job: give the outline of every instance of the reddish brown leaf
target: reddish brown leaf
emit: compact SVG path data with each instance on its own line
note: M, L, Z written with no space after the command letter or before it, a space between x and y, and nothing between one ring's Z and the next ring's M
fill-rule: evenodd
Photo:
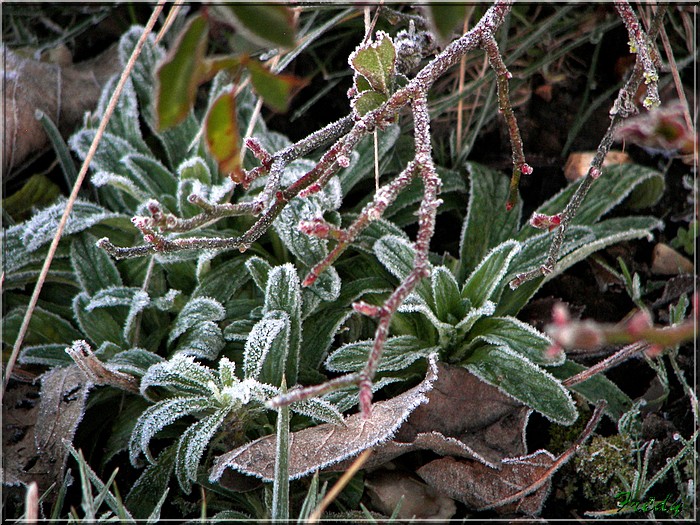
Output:
M52 370L42 375L41 392L34 386L11 383L3 400L2 413L3 430L4 482L9 484L37 482L41 492L45 491L52 483L62 479L62 473L68 453L62 440L72 441L76 429L85 409L85 401L89 388L82 373L76 365Z
M373 404L371 416L365 420L360 413L347 418L344 426L326 424L309 428L290 434L289 474L291 479L298 478L352 457L367 449L378 445L390 439L411 413L421 404L427 401L425 394L430 391L437 377L437 369L435 363L435 356L431 356L429 371L423 382L406 392L389 400ZM221 477L227 469L232 469L270 481L274 478L275 448L275 435L270 435L233 450L217 458L210 474L210 479L226 486L226 480Z
M503 459L501 470L497 470L478 462L447 457L435 460L421 467L417 472L427 483L441 492L475 509L482 509L502 500L535 483L547 474L555 459L547 450L540 450L532 454L516 458ZM550 489L551 482L548 478L545 483L531 494L515 502L494 509L501 514L522 513L533 516L539 514Z

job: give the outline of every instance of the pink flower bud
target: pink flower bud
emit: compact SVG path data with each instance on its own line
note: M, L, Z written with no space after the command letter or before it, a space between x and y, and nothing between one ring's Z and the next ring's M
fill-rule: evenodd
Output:
M506 71L506 79L510 80L510 79L514 78L513 77L512 73L508 72L510 71Z
M150 214L155 216L157 214L161 213L161 209L160 205L157 201L153 200L149 200L147 203L147 208Z
M602 173L601 173L600 169L593 167L592 167L589 172L591 177L594 179L596 179L600 177Z
M156 238L155 235L151 234L144 234L143 237L144 241L150 244L156 243L155 242Z
M250 137L245 140L245 145L253 154L257 159L264 163L269 162L271 156L263 147L259 141L256 138Z
M347 168L350 164L350 160L347 156L343 155L338 155L337 160L338 164L343 168Z
M547 229L551 231L555 229L560 225L561 221L561 213L551 216L535 212L531 217L529 221L529 224L534 227L540 229Z
M532 174L534 170L533 169L530 165L526 163L522 163L519 168L522 174L527 175L528 175Z

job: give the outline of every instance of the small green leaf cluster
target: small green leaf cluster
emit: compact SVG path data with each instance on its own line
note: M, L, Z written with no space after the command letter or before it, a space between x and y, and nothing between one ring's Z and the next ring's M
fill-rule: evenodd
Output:
M396 77L396 62L397 56L394 44L390 36L382 31L378 31L375 41L360 45L349 57L349 63L354 71L354 95L351 100L353 110L357 116L362 116L380 106L387 101L393 90Z

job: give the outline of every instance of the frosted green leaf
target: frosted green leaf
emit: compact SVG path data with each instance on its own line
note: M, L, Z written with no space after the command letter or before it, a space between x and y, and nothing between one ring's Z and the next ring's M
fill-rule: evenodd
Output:
M223 332L224 339L227 341L246 341L249 335L249 334L256 322L254 319L236 319L226 326Z
M181 488L187 495L191 492L191 481L196 481L198 467L204 451L230 411L231 407L223 407L213 414L204 418L187 429L180 439L177 447L175 465L175 474Z
M195 362L192 356L176 355L168 361L156 364L150 367L142 379L140 387L141 394L148 399L150 399L148 388L162 387L177 395L191 395L208 396L212 394L210 385L216 383L216 376L213 370Z
M71 255L71 263L77 278L83 290L91 296L102 289L123 285L118 269L112 259L107 253L96 246L97 238L87 232L73 238L70 251Z
M87 310L91 300L86 293L82 292L74 297L72 305L74 316L83 333L90 339L95 346L99 346L104 342L109 341L121 346L125 343L122 333L122 326L116 322L112 313L102 308Z
M351 102L354 112L361 117L378 108L389 99L387 96L381 93L374 91L366 91L353 98Z
M382 31L378 31L374 42L366 44L361 44L350 56L348 61L352 68L364 77L375 91L388 95L391 90L395 73L396 52L390 36L386 33Z
M66 352L66 344L43 344L39 345L27 346L23 348L17 361L21 364L43 365L52 367L67 366L75 363Z
M134 153L123 157L122 162L128 171L143 181L151 194L157 197L164 195L175 195L177 191L177 181L175 177L160 161L149 155Z
M122 306L131 306L137 296L141 297L145 297L147 306L149 302L148 295L139 288L135 287L126 287L119 285L104 288L100 290L91 297L85 309L91 311L97 308L104 308Z
M212 405L209 398L202 396L198 397L179 397L161 401L146 409L138 419L134 427L128 446L131 463L135 465L140 455L144 454L150 462L155 462L148 448L151 440L158 432L180 418L209 409Z
M487 300L492 299L508 270L510 263L513 258L521 249L521 245L517 241L509 240L492 249L484 258L474 270L465 283L462 289L462 298L469 300L471 304L477 307L483 305Z
M607 404L605 411L614 421L619 421L623 414L629 410L632 406L632 400L613 382L602 374L596 374L589 379L580 383L570 386L570 389L579 394L591 403L594 404L601 400L605 400ZM563 365L551 368L550 373L559 380L565 380L587 369L583 366L570 360L566 360Z
M481 341L497 346L506 346L538 365L552 366L561 365L566 357L562 354L558 360L546 358L546 352L552 343L549 337L527 324L513 317L489 317L480 319L474 324L469 333L469 341L473 343Z
M425 348L425 343L413 336L404 335L387 338L377 372L404 370L415 361L439 350L437 347ZM368 340L347 344L332 353L324 364L330 371L345 372L355 372L363 369L367 362L369 355L374 344L374 340Z
M68 345L74 340L83 338L83 335L64 318L40 307L36 307L30 321L29 328L24 340L24 344L29 346L56 343ZM11 346L15 342L26 311L26 307L15 307L3 318L2 329L2 339L6 344Z
M204 321L189 329L179 339L175 350L175 354L179 354L193 356L201 359L214 360L218 357L219 353L223 348L225 344L221 330L217 324L211 321Z
M235 373L235 368L236 370L235 362L231 361L226 357L222 357L219 361L219 380L222 387L231 386L239 381Z
M170 344L187 330L200 323L206 321L219 321L223 319L225 315L225 310L221 303L210 297L196 297L189 300L180 312L174 322L168 340L168 344Z
M248 271L259 289L264 292L266 290L269 272L271 271L272 267L269 263L260 257L254 256L247 260L245 264Z
M32 252L52 241L66 206L66 201L62 199L61 201L40 211L24 224L21 239L27 251ZM119 214L110 212L99 205L80 200L76 200L64 231L64 236L74 234L85 230L108 219L119 217Z
M431 277L431 284L435 307L435 313L438 319L442 321L454 324L463 318L465 311L465 306L462 299L457 281L449 270L444 266L438 266L433 269Z
M126 498L125 503L137 519L145 519L157 510L159 501L170 492L168 486L174 466L175 454L177 444L175 443L162 451L158 456L155 462L147 467L132 486ZM157 519L151 523L157 523Z
M626 199L634 197L632 193L635 189L648 184L657 187L651 194L645 197L643 204L650 205L657 201L661 194L658 190L663 190L664 182L663 174L656 170L633 164L623 164L604 168L603 173L591 187L585 199L572 220L572 225L591 225L595 223L603 216ZM538 208L538 212L550 215L560 212L565 206L581 182L577 181L562 190L548 201ZM536 235L539 231L526 225L520 233L519 238L523 238Z
M312 418L318 421L337 424L343 424L344 418L342 414L335 405L324 399L320 398L311 398L293 403L290 407L293 411Z
M153 306L159 310L164 311L171 311L175 306L175 301L180 294L181 296L181 291L173 288L170 288L166 294L161 297L152 299Z
M308 220L322 216L325 210L321 203L321 199L317 196L311 196L306 198L294 198L282 211L273 223L275 230L286 247L307 267L312 267L324 258L327 253L327 241L316 237L307 235L298 229L301 220Z
M411 242L401 237L392 235L388 235L383 237L374 244L374 253L387 270L400 280L405 279L414 268L415 251ZM432 301L430 286L426 281L422 280L416 287L416 291L425 302L431 305Z
M486 301L480 308L470 308L465 316L455 327L461 334L466 334L478 320L485 316L493 315L496 309L496 304L491 301Z
M188 198L190 194L197 194L205 198L208 198L208 187L212 183L210 171L204 160L200 157L194 157L187 160L180 165L177 170L178 175L177 196L177 201L179 210L182 217L189 218L202 212L201 208L189 202Z
M279 384L284 373L289 350L290 322L289 315L285 312L277 310L268 313L254 326L249 335L244 348L243 374L245 378L257 379L270 384Z
M154 73L156 65L163 57L165 53L163 49L155 43L155 37L151 32L144 43L130 76L133 81L133 85L138 97L144 116L149 120L153 120L152 109L153 88L155 81ZM144 27L140 26L132 26L121 36L118 46L120 63L125 66L128 62L137 43L143 34Z
M428 306L424 300L419 297L414 293L411 293L404 301L398 309L397 311L401 313L420 313L424 315L430 323L437 329L440 334L441 338L449 337L454 331L453 324L441 321L436 316L432 308Z
M143 376L151 366L166 361L162 357L152 352L139 348L133 348L119 353L108 360L109 368L115 370L139 377Z
M341 280L336 269L331 266L319 276L317 280L309 287L307 287L303 290L318 297L321 301L330 302L335 301L339 296L341 288Z
M139 109L136 94L132 80L128 78L122 89L122 91L112 116L108 122L106 131L114 135L125 139L138 151L145 154L150 154L150 149L143 140L139 124ZM96 118L102 118L102 117L116 86L119 77L115 75L103 87L98 105L95 111Z
M188 159L179 165L177 169L177 172L179 180L197 180L203 184L208 185L212 184L212 178L211 173L206 163L203 158L197 156Z
M552 421L564 425L571 425L577 418L576 407L569 393L557 379L534 364L529 360L506 347L492 346L483 346L475 351L464 366L483 381L496 387L502 392L536 410Z
M292 264L288 263L272 269L269 274L265 294L265 305L263 311L266 314L275 310L285 311L289 317L289 343L287 359L284 372L290 384L296 384L299 365L301 340L302 336L301 311L301 293L299 279L295 268ZM279 381L271 384L279 384Z
M149 198L149 194L134 183L133 180L127 177L109 172L101 171L91 176L91 183L96 187L110 186L123 192L131 196L138 201L145 201Z
M514 238L518 231L522 212L522 203L520 198L512 210L507 211L505 206L509 195L509 178L503 173L491 169L478 163L468 162L466 166L470 183L468 206L460 237L460 263L459 272L457 277L459 282L463 282L467 277L492 248L509 239Z
M223 304L230 300L239 289L249 280L250 276L244 265L247 260L243 257L236 257L219 265L214 269L201 276L199 280L199 284L191 296L198 297L204 296L213 298Z
M147 189L137 175L130 173L127 167L122 163L122 159L130 155L139 153L130 142L121 137L105 131L91 163L92 171L114 173L132 179L142 189ZM69 138L68 143L72 149L83 162L86 158L96 133L94 128L80 130Z

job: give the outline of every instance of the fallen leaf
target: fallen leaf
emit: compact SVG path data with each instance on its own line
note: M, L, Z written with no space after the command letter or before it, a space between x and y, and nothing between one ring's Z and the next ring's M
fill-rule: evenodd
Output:
M690 274L694 273L694 266L692 262L668 245L663 243L657 243L653 249L652 256L651 273L657 275L669 275Z
M82 371L76 366L69 366L50 370L41 376L41 389L34 385L11 383L3 400L2 415L3 427L4 483L12 484L36 482L42 493L57 480L63 479L63 471L68 454L62 440L71 442L85 409L85 402L89 389Z
M570 154L564 168L564 173L567 180L571 182L585 176L588 172L591 164L596 154L595 152L576 152ZM623 151L611 150L607 154L603 163L603 167L614 165L632 163L629 155Z
M526 452L525 439L525 427L531 411L521 403L507 396L495 387L483 382L464 368L438 363L438 378L428 396L429 402L417 408L393 440L399 442L412 442L421 434L430 433L440 433L446 438L453 438L465 445L475 453L474 458L496 467L502 458L522 455Z
M418 475L427 483L444 494L477 510L485 508L535 483L543 477L553 464L556 458L547 450L539 450L526 456L504 459L500 471L478 462L450 457L440 458L430 462L417 470ZM502 514L521 513L534 516L539 514L550 490L552 480L548 480L532 493L513 503L495 507L496 511Z
M365 418L359 413L347 418L344 426L328 424L308 428L290 434L289 475L291 479L295 479L355 456L368 448L374 447L390 439L415 408L428 400L425 394L431 390L437 377L436 356L432 354L429 358L429 369L425 379L417 386L394 398L373 404L370 418ZM227 486L227 479L222 477L226 471L231 469L269 481L274 480L275 448L275 435L269 435L235 449L217 458L210 473L210 480Z
M4 58L4 140L3 173L7 175L13 167L18 166L32 155L46 148L49 142L42 126L35 116L36 110L40 110L51 118L65 137L71 134L76 126L82 122L84 113L96 107L103 87L109 78L121 70L116 44L94 59L73 65L60 65L22 57L7 48L3 48Z
M391 515L401 501L401 506L396 518L401 519L450 519L456 512L456 506L453 500L445 496L408 473L401 471L380 470L366 476L364 485L372 504L375 509L385 515Z

